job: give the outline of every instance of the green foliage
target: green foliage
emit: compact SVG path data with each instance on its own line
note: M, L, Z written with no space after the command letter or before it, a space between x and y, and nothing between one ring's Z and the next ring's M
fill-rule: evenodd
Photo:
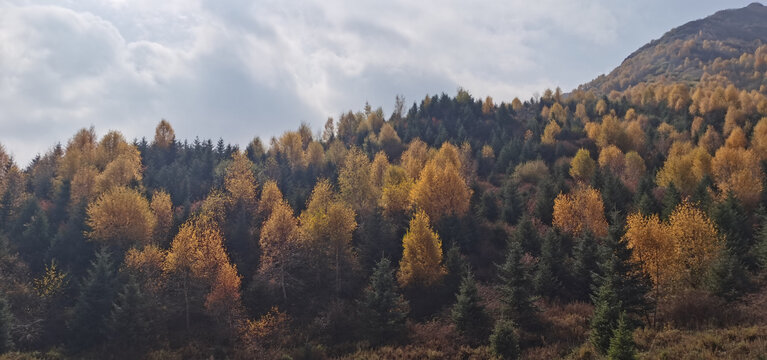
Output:
M365 291L361 304L364 310L363 316L367 326L368 338L374 344L384 344L400 338L405 335L405 320L408 313L408 303L399 293L391 263L387 258L382 258L377 264L370 278L369 286Z
M530 270L528 266L522 263L522 250L519 243L515 241L511 241L508 246L505 262L501 265L497 265L499 282L498 289L501 295L502 306L502 318L508 319L526 329L534 327L538 321L537 316L539 310L534 303L534 298L531 293L532 287Z
M152 345L152 333L153 321L151 303L147 295L143 293L135 278L130 277L128 282L117 296L114 303L107 323L110 330L111 340L118 348L131 353L138 351Z
M106 339L108 318L111 312L113 299L117 290L117 280L114 266L109 254L104 249L96 253L96 257L82 282L80 293L76 301L71 320L69 324L71 339L71 346L73 350L80 351L101 343Z
M708 275L708 288L714 294L728 301L733 301L738 299L747 291L751 288L750 275L743 264L731 249L725 249L711 268Z
M632 360L636 359L635 346L632 335L632 329L629 323L626 319L625 313L622 313L619 318L618 324L612 336L607 354L608 359L613 360Z
M510 360L519 359L521 354L519 344L519 340L516 327L511 320L502 320L497 321L490 338L490 348L493 353L500 358Z
M749 230L750 226L748 216L740 203L735 197L732 192L728 192L726 199L719 203L715 204L711 212L711 218L716 224L720 234L724 235L725 243L728 250L737 260L745 265L754 268L755 262L750 251L752 246L750 241L751 237Z
M620 314L621 303L618 298L612 281L605 281L598 290L593 300L595 307L590 326L591 331L589 337L591 343L600 353L605 354L610 346L610 341L617 326Z
M561 264L562 255L561 238L554 230L549 230L544 237L541 249L541 254L536 269L533 280L533 286L537 294L550 299L564 295L560 290L562 289Z
M0 296L0 355L9 351L13 348L12 328L14 320L13 316L10 310L10 305L5 297Z
M451 310L451 317L459 332L473 343L477 343L482 341L487 338L489 327L489 318L484 308L480 303L480 299L473 274L469 269L466 273L462 281L459 293L457 295L457 299Z
M591 233L586 232L577 239L573 252L573 265L571 274L572 280L570 285L573 296L577 299L583 301L588 301L592 286L594 275L599 272L598 261L598 245L597 241Z

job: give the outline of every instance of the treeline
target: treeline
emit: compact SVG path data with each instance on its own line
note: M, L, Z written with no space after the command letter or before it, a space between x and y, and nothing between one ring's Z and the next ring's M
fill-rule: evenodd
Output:
M767 153L767 99L763 92L706 82L692 88L684 84L647 84L601 98L580 90L566 96L557 89L526 101L495 104L492 98L476 99L460 88L456 96L428 96L408 109L399 97L389 118L370 107L329 120L318 138L306 124L269 141L268 146L257 138L244 148L210 140L178 141L169 122L160 121L153 139L128 142L117 130L98 138L93 129L82 129L63 146L57 145L22 170L0 149L0 353L21 352L31 356L59 357L238 358L409 357L547 358L569 355L626 358L645 350L630 334L664 327L697 328L726 323L746 294L760 291L767 258L765 163Z

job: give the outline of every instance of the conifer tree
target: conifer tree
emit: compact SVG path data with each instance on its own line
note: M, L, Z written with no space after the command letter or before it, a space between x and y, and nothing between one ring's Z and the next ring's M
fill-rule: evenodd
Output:
M467 270L467 264L461 254L459 247L454 243L447 252L445 258L445 266L447 271L444 280L445 293L452 297L458 293L461 284Z
M10 311L10 306L8 302L4 297L0 296L0 354L6 353L12 349L13 345L12 333L11 332L13 324L13 316Z
M452 308L451 315L453 321L458 331L472 342L477 342L487 338L488 322L489 318L485 311L484 307L480 303L480 299L473 274L468 270L463 278L456 302Z
M516 184L509 177L503 185L502 194L502 207L501 211L502 219L512 225L516 225L522 213L523 204L518 192Z
M573 249L573 256L574 260L572 272L571 291L575 298L579 300L585 301L589 300L594 274L598 272L598 248L597 241L590 232L586 232L578 238Z
M519 339L517 333L516 325L510 320L502 319L497 321L489 340L490 340L490 347L492 352L501 359L510 360L519 359L520 355Z
M562 258L560 253L561 247L559 236L554 230L550 230L544 237L541 249L541 255L538 262L533 280L533 285L537 294L547 298L552 298L563 295L560 292L562 286L559 271L559 263Z
M377 264L370 278L370 282L362 300L362 306L365 312L365 320L367 324L368 335L371 341L376 344L386 343L403 335L405 328L405 322L408 311L408 302L399 294L391 263L387 258L382 258Z
M742 206L732 192L728 192L725 200L715 205L711 212L711 218L716 224L720 234L724 235L726 247L737 260L748 266L755 265L751 254L750 253L751 248L748 219Z
M607 353L608 360L631 360L636 359L635 346L632 335L632 328L629 322L626 318L625 313L621 313L617 326L610 341L610 344Z
M151 343L151 334L152 318L150 304L146 295L142 292L138 283L134 277L130 276L128 282L117 296L112 308L108 324L111 331L112 341L118 345L118 347L127 351L134 351L145 347Z
M102 249L98 252L82 283L80 293L76 301L69 327L71 331L73 350L83 350L100 343L105 339L107 332L107 321L111 311L113 299L117 290L117 280L113 263L108 252Z
M600 353L605 354L610 346L610 341L617 326L620 314L621 303L617 296L613 282L608 280L601 285L593 299L595 307L590 326L591 329L589 337L591 343Z
M741 297L751 286L748 272L743 264L734 253L732 249L724 249L719 257L711 267L708 280L708 288L714 294L728 301L733 301Z
M500 281L498 289L502 296L501 301L503 302L502 313L502 317L511 320L520 326L528 329L535 324L538 310L533 301L533 295L529 292L532 288L530 270L528 267L521 263L522 255L522 250L518 242L510 242L505 261L504 263L498 266L498 277Z
M670 216L673 211L674 211L681 201L681 194L675 185L672 182L666 190L663 197L662 202L662 214L661 218L665 220Z

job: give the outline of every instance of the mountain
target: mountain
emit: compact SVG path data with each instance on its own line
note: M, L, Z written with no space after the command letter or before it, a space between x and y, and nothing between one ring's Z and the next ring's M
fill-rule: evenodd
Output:
M763 44L767 44L767 7L759 3L753 3L744 8L723 10L705 18L689 22L669 31L660 38L643 46L627 57L622 64L606 75L601 75L592 81L581 86L581 90L593 90L599 93L606 94L613 90L621 91L643 82L660 81L698 83L705 74L721 73L722 68L710 69L716 61L720 63L729 59L734 63L744 54L754 54ZM749 78L752 70L745 76L727 76L730 81L743 88L758 87L761 83L744 81L743 77Z

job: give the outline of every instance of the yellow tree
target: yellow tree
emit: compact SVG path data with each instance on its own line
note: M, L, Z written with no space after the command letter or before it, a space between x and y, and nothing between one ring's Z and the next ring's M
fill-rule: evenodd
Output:
M355 260L351 247L352 235L357 226L355 219L356 214L347 204L339 200L333 192L329 181L321 180L316 185L307 204L307 209L299 216L300 228L303 238L309 242L309 246L314 254L323 254L332 259L332 266L335 273L335 284L336 294L340 289L340 271L342 263L353 264Z
M659 186L668 187L673 183L675 187L685 194L691 194L695 189L703 177L711 173L711 156L704 148L700 147L693 148L691 142L676 142L672 145L667 158L662 168L656 176L656 181Z
M578 181L587 182L590 180L593 175L596 168L596 162L591 158L589 150L584 149L579 149L575 156L571 162L571 167L569 172L572 177Z
M751 147L761 160L767 160L767 117L760 120L756 125L753 130L752 138L751 143Z
M283 195L275 181L269 180L264 184L258 206L258 216L261 221L266 221L270 216L273 208L283 200Z
M411 178L416 179L428 159L428 147L424 142L417 138L412 140L407 149L401 156L401 165L407 172Z
M608 225L604 216L604 205L599 191L589 186L580 186L574 190L573 194L566 194L560 193L554 201L553 214L553 224L564 232L577 237L587 230L598 237L603 237L607 235Z
M428 287L437 284L446 273L445 268L441 265L442 259L442 244L440 238L431 228L429 224L429 216L423 211L418 211L410 222L408 230L403 239L403 256L400 262L399 270L397 274L397 279L402 286L421 286Z
M244 153L237 151L232 154L232 161L225 169L224 187L229 196L230 207L240 207L247 211L254 211L257 205L257 186L253 170L253 164Z
M287 203L280 199L271 209L269 218L263 225L261 229L260 240L261 256L259 273L265 276L273 282L277 282L282 292L284 299L287 299L286 280L289 268L296 255L295 253L299 246L299 234L298 221L293 215L293 211Z
M746 137L741 127L738 126L733 129L725 142L725 146L732 148L745 148L748 144Z
M127 248L136 245L142 246L147 244L151 241L156 222L155 215L150 211L149 201L135 190L123 187L116 187L103 194L94 202L88 206L86 224L92 229L88 233L88 237L94 241L123 248Z
M749 208L753 208L757 204L762 188L762 183L763 175L757 155L751 150L740 148L721 147L717 152L711 163L711 167L714 179L718 187L725 196L730 191Z
M345 159L343 167L339 170L338 180L341 197L344 201L351 205L357 213L367 213L373 211L377 197L371 181L370 171L371 165L367 156L359 149L355 147L350 150Z
M171 199L169 194L163 190L155 190L152 195L152 198L150 204L150 208L156 219L156 224L153 233L155 240L165 245L173 223L173 211Z
M555 120L550 120L545 128L543 133L541 137L541 143L550 145L555 143L557 137L561 131L561 127L557 123Z
M617 176L621 176L622 175L625 163L625 158L623 152L614 145L609 145L609 146L602 148L599 154L598 162L601 168L609 170L613 174Z
M431 160L427 162L418 179L412 188L410 195L411 204L427 213L433 221L437 221L446 216L464 216L468 211L471 192L461 174L461 164L457 150L454 146L448 144L443 146L438 154Z
M182 225L172 242L163 267L165 273L183 296L184 310L187 328L190 326L190 313L196 309L203 309L210 315L218 317L224 311L230 318L240 311L239 294L240 279L223 246L224 240L218 225L213 218L206 213L202 213L191 218ZM223 294L224 291L233 292L228 294Z
M412 187L414 183L407 173L402 167L394 165L390 165L385 174L379 205L387 216L392 217L398 214L406 214L410 208L410 203L409 198Z
M175 141L175 133L169 122L163 119L158 124L155 131L155 135L153 145L157 147L162 149L166 149L170 147Z
M113 187L137 185L142 179L142 169L140 153L136 147L126 143L119 151L120 153L115 155L115 157L107 162L102 172L95 178L95 190L96 194L106 191ZM110 155L102 155L104 158L109 159Z
M390 165L389 161L386 155L383 151L379 151L375 156L373 161L371 164L371 173L370 175L372 184L375 189L379 190L383 187L385 175Z
M723 242L711 220L703 212L686 201L678 205L668 220L668 234L674 246L672 254L673 260L670 265L674 272L685 285L695 288L701 286L708 270L720 254L723 246Z
M635 151L631 151L624 156L624 170L622 180L627 187L633 192L636 192L640 180L644 175L646 171L645 163L642 157Z
M674 250L673 243L669 238L667 228L661 222L656 213L645 217L639 212L628 216L626 223L626 231L624 237L632 251L633 258L641 264L645 273L650 276L655 288L657 300L663 290L667 287L673 276L674 268L671 264L674 258L673 254Z

